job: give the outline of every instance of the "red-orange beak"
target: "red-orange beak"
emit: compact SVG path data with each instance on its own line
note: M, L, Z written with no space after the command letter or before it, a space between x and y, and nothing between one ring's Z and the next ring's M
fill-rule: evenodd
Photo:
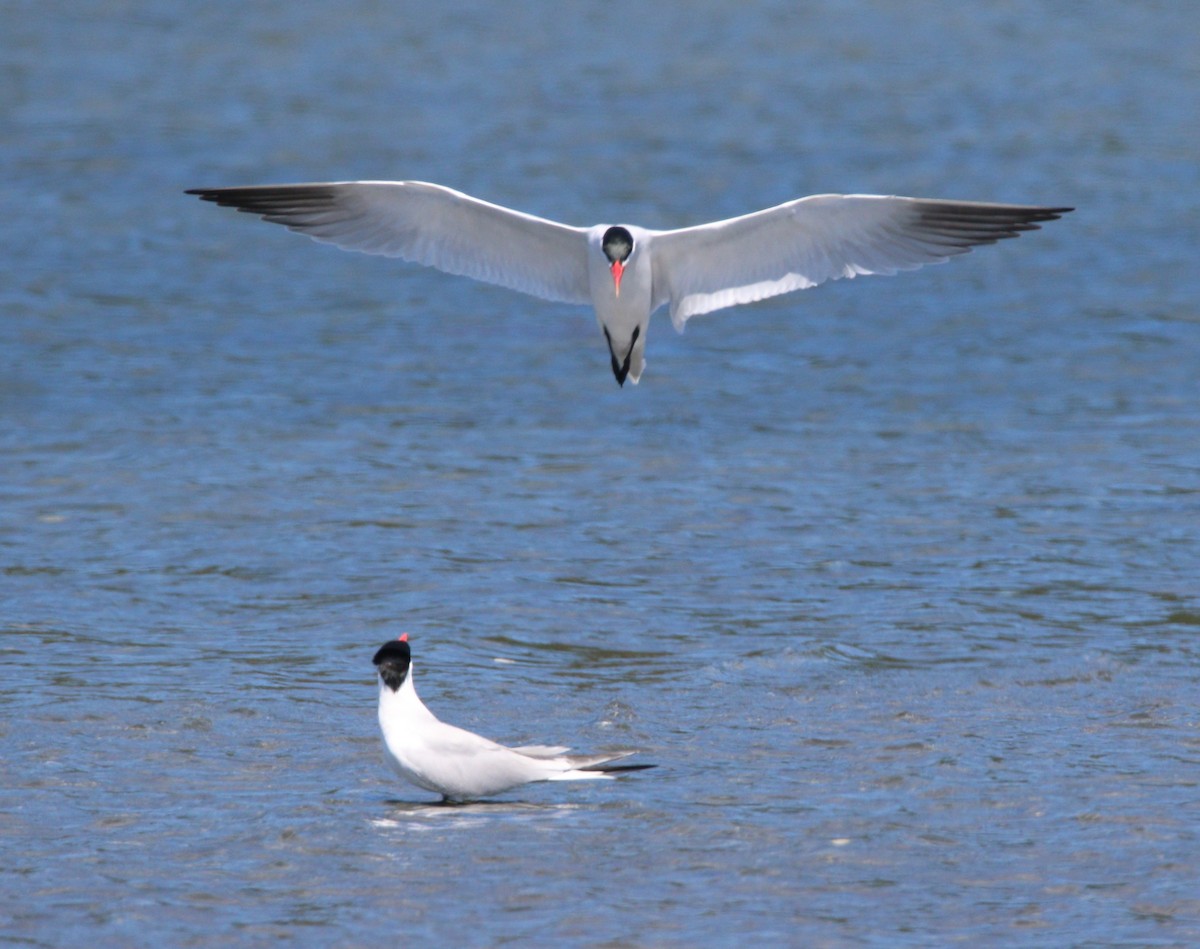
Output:
M615 291L615 295L619 298L620 286L625 265L622 261L614 261L611 266L611 271L613 276Z

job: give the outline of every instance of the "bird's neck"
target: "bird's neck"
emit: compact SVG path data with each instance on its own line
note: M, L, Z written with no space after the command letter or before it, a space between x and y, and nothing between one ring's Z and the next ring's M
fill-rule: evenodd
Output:
M413 680L413 672L411 668L399 689L394 691L381 681L379 705L381 719L385 718L435 718L418 697Z

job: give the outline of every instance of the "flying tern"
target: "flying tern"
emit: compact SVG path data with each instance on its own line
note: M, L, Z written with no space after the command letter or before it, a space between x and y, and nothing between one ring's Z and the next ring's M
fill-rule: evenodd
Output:
M618 383L641 378L650 315L665 304L678 332L692 316L858 275L887 275L945 261L978 246L1017 236L1074 209L861 194L824 194L805 197L745 216L674 230L651 230L624 223L574 227L493 204L437 184L415 181L344 181L340 182L192 189L186 193L251 214L340 248L403 259L563 303L592 305L610 351L612 371Z
M403 778L420 788L441 794L446 802L459 803L485 798L528 783L544 781L609 779L618 773L652 768L651 764L622 765L613 763L636 753L632 751L588 756L567 755L567 747L534 745L510 748L458 727L441 722L419 699L414 686L410 644L406 634L383 645L374 656L380 683L378 713L387 763Z

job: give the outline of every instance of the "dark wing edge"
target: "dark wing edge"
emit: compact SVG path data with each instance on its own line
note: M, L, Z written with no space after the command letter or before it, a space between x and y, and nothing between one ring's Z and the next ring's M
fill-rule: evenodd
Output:
M927 244L931 244L944 249L947 254L963 253L974 247L1017 237L1022 233L1039 229L1043 223L1058 219L1075 208L921 199L914 199L913 211L914 219L907 229L909 234Z
M329 211L336 202L336 183L314 184L186 189L185 193L224 207L231 207L241 212L259 215L265 220L293 227L303 227L311 215Z

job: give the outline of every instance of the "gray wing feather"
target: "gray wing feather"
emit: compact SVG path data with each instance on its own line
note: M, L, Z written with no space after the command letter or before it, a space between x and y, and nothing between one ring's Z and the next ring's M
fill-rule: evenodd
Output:
M670 302L672 320L679 330L690 316L817 285L827 281L869 274L890 274L948 260L977 246L1015 237L1073 209L1065 208L922 199L894 196L813 195L741 217L695 227L652 233L655 306Z
M555 301L582 304L590 303L587 266L587 231L495 205L439 185L413 181L391 182L359 181L246 187L193 189L186 192L222 206L232 207L343 249L400 258Z

